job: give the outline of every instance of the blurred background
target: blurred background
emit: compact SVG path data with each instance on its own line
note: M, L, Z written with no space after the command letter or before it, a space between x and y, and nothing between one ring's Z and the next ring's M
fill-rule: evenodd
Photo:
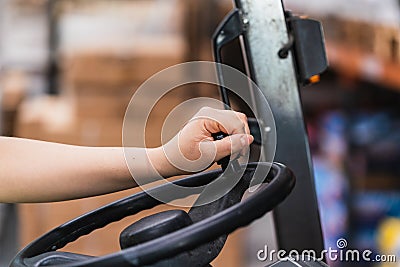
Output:
M2 136L13 136L87 146L121 146L123 117L130 98L141 83L160 70L178 63L194 60L211 60L211 36L216 26L232 7L230 0L5 0L0 0L0 127ZM319 84L301 89L306 122L313 154L316 183L326 247L336 248L338 238L346 238L351 248L370 249L376 254L394 254L400 260L400 8L398 0L312 0L306 1L284 0L286 7L296 13L319 19L323 22L330 68L322 77ZM82 200L47 204L0 205L0 266L8 266L10 255L47 231L86 212L138 191L130 191ZM212 265L218 267L265 266L255 256L261 247L254 246L264 234L263 224L257 224L248 229L235 232L229 239L224 251ZM160 132L164 118L177 104L194 97L203 96L219 98L218 89L211 85L197 84L176 89L162 99L153 111L146 127L146 142L151 147L161 145ZM152 210L114 224L68 246L64 250L93 255L103 255L119 250L118 235L127 226ZM241 69L243 65L238 48L238 42L234 42L224 52L227 63ZM395 264L332 262L331 266L400 266ZM240 110L247 112L238 100L233 104Z

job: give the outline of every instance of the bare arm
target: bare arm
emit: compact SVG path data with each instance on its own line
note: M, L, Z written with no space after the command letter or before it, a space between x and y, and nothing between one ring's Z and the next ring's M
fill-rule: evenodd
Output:
M122 148L104 148L82 147L43 142L23 139L0 137L0 202L32 202L57 201L97 195L127 189L135 186L125 162Z
M197 119L191 121L181 130L180 134L163 147L153 149L137 148L127 148L125 152L123 148L82 147L45 142L14 138L0 137L0 202L44 202L68 200L115 192L137 186L132 175L137 179L146 179L158 172L162 177L167 177L205 169L209 164L230 154L241 153L253 140L249 133L245 115L229 111L219 111L209 108L200 110ZM211 134L219 131L223 131L233 136L219 141L213 141ZM189 166L189 169L182 170L176 167L180 165ZM130 161L129 166L135 166L129 169L125 160Z

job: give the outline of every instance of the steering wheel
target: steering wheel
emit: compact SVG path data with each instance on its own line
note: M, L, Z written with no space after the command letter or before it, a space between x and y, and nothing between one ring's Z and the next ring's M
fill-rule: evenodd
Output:
M245 169L243 176L231 191L221 198L211 203L202 206L194 207L187 213L182 210L171 210L151 215L134 223L123 231L120 236L121 251L101 257L96 257L56 251L82 236L87 235L95 230L144 210L152 208L162 203L144 191L100 208L62 225L47 233L23 249L11 263L10 267L33 267L46 266L91 267L114 266L122 267L143 266L208 266L218 256L224 245L228 235L240 227L244 227L273 209L289 195L295 184L294 174L284 165L277 163L263 163L259 162L240 167ZM206 185L222 175L229 178L230 174L219 169L198 174L151 189L155 191L160 190L170 190L173 184L188 187L197 187ZM250 181L257 175L261 175L265 178L257 190L244 200L242 200L244 193L249 189ZM171 196L171 200L187 197L184 193L178 196Z

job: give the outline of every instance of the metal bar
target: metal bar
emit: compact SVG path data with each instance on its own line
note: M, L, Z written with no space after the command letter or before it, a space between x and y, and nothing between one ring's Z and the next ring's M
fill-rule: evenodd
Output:
M48 94L55 95L59 93L58 82L59 84L59 72L57 60L57 54L59 42L58 37L58 20L55 8L57 4L58 0L50 0L47 2L48 38L48 49L49 53L47 74L48 86Z
M304 250L312 249L320 253L324 248L312 168L312 164L299 93L299 87L296 77L294 61L291 54L285 59L281 59L278 55L279 51L289 40L283 5L281 0L235 0L236 5L242 12L243 19L247 20L249 25L243 39L248 65L252 77L266 96L274 115L277 131L277 146L275 160L284 163L293 170L297 180L295 189L286 201L274 210L275 227L278 247L287 251L294 249L300 252ZM258 106L257 110L263 119L262 109ZM267 147L263 146L265 154Z

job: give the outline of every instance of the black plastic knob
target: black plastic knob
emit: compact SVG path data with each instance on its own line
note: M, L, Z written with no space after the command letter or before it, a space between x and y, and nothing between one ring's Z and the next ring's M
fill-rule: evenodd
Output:
M181 210L171 210L169 211L161 212L144 218L134 223L122 231L120 235L120 245L121 249L125 249L154 239L165 235L190 225L193 223L190 217L185 211Z

